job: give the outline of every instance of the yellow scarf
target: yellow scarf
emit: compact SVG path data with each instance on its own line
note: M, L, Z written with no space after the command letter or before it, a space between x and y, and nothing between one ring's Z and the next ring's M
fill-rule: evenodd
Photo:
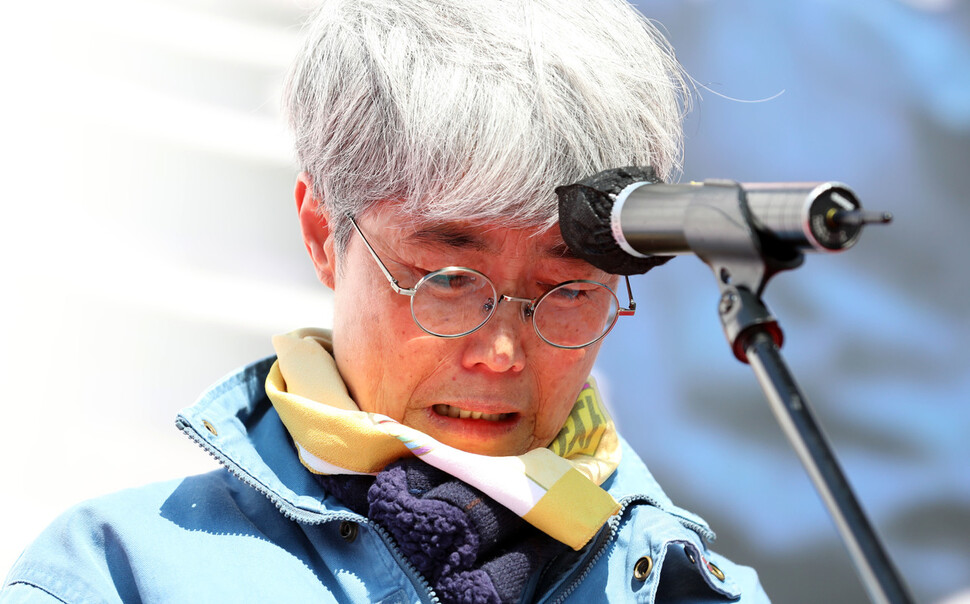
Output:
M273 364L265 383L267 395L296 444L301 461L311 472L323 474L376 474L388 464L411 454L479 489L550 536L578 551L620 507L600 485L614 471L620 460L620 445L613 423L600 402L592 378L588 380L560 433L547 448L535 449L519 456L494 457L469 453L444 444L419 431L399 423L384 415L362 412L348 394L331 355L332 346L330 331L306 328L272 338L279 359Z

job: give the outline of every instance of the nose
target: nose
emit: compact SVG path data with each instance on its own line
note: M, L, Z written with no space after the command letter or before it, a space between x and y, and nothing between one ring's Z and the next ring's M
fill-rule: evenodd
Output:
M469 369L477 367L484 368L496 373L518 372L525 368L525 352L523 346L523 338L529 336L530 322L528 318L528 307L521 304L532 302L526 299L515 298L503 295L498 299L498 305L490 319L480 329L462 338L467 343L463 355L463 365Z

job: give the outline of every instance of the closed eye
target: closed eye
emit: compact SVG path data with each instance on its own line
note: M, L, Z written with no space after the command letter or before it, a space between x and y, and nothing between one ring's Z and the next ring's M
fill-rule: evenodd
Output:
M423 285L437 289L457 291L477 288L479 279L474 274L463 272L459 273L453 272L437 272L429 274L425 277Z
M588 300L598 287L593 284L585 282L568 282L555 287L545 295L544 300L547 303L551 302L563 306L577 305L583 303Z
M481 297L490 298L495 296L494 290L489 280L482 274L472 270L458 267L448 267L425 275L415 287L420 291L423 296L431 296L442 299L473 298L477 300Z

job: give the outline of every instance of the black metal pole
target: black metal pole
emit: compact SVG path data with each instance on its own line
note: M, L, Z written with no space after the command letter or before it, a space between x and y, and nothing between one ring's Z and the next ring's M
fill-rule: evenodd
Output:
M806 399L799 389L770 333L760 326L755 326L743 338L748 362L752 368L777 420L802 462L833 519L872 602L876 604L906 604L914 601L877 536L858 501L825 437L817 423Z
M560 228L567 243L577 256L606 271L627 274L642 272L668 259L662 255L695 254L713 270L721 295L717 309L728 341L737 359L750 364L780 425L801 460L830 513L872 601L876 604L908 604L913 600L873 530L803 396L780 355L781 330L760 299L768 280L777 272L798 267L803 259L803 251L841 251L853 246L864 224L887 224L893 217L886 212L865 212L849 188L839 183L740 183L719 179L684 185L669 185L653 182L653 171L624 168L600 173L591 181L557 189L560 200Z

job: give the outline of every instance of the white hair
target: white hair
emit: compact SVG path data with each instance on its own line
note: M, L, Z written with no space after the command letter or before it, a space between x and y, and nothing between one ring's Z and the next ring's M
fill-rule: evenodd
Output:
M652 165L662 179L680 169L683 118L689 97L685 79L669 45L654 26L623 0L325 0L305 26L305 43L288 77L283 103L295 134L298 158L333 224L338 250L343 250L350 233L345 214L361 215L376 201L398 201L406 213L419 219L479 221L509 227L552 227L558 219L554 186L571 183L604 169L632 165Z

